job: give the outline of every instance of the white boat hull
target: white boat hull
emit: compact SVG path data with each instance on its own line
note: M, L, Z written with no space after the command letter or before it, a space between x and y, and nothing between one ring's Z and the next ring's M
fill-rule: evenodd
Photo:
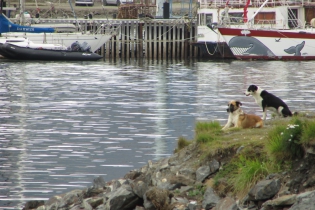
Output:
M274 60L315 60L315 32L313 29L305 30L261 30L236 29L228 28L219 28L219 30L222 35L236 58L241 59L251 59Z
M49 43L50 44L59 44L67 47L71 47L72 44L77 41L81 44L85 41L91 48L90 47L91 52L94 52L102 47L112 36L111 34L93 34L71 33L38 33L40 34L32 33L5 33L0 39L4 39L12 37L24 37L37 44Z

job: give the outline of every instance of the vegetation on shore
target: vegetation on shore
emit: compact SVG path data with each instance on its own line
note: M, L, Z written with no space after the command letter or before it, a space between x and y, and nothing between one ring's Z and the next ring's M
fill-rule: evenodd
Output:
M190 141L182 137L178 138L178 145L175 152L179 151L189 144L193 143L197 144L200 156L200 162L210 160L213 158L220 159L221 163L221 169L205 183L211 185L220 196L231 194L239 198L243 198L250 189L259 181L265 179L267 175L292 170L293 161L304 157L306 153L305 151L308 146L315 144L315 119L301 115L291 118L282 118L270 120L264 128L258 129L245 129L233 128L227 131L222 131L219 122L215 121L209 122L198 122L195 127L195 135L194 139ZM190 194L197 195L196 190ZM201 192L198 196L202 196Z

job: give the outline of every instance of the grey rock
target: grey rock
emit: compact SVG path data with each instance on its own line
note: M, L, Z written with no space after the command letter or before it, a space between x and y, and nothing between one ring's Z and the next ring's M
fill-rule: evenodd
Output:
M218 171L220 167L220 163L215 159L213 159L210 163L209 165L210 169L210 174L212 174Z
M210 175L210 167L208 166L202 166L198 168L196 172L196 181L202 182L204 179Z
M233 199L229 197L224 197L226 198L221 199L217 204L212 210L239 210L239 209L234 199Z
M94 179L93 182L93 188L104 188L106 185L106 183L102 177L98 177Z
M247 199L251 200L256 201L261 201L269 199L276 195L280 189L281 185L281 183L279 179L274 179L276 180L264 180L259 182L250 190L248 194L249 198Z
M263 205L264 206L281 207L286 206L290 206L294 204L296 202L297 196L296 194L291 194L293 195L286 195L276 198L275 199L266 201Z
M208 187L205 192L204 197L202 203L202 207L206 209L210 209L216 206L219 201L220 201L220 197L215 194L213 188L209 187Z
M132 191L131 187L127 185L124 185L111 192L105 205L105 209L112 210L129 210L135 208L138 203L139 205L139 203L141 199Z
M143 196L148 189L148 187L147 183L141 180L137 180L137 181L132 182L130 185L134 193L141 198L143 198Z
M311 192L302 193L297 196L297 202L288 210L314 210L315 208L315 191L309 191Z

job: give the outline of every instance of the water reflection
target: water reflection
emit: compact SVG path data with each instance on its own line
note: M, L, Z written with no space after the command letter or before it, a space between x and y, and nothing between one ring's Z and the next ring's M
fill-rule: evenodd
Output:
M90 186L95 176L103 176L106 181L120 177L133 168L139 168L149 161L172 155L179 135L191 140L194 135L195 120L219 120L223 125L227 120L226 107L228 100L237 99L243 101L243 108L246 112L261 115L261 109L254 103L254 99L243 94L249 84L257 84L279 96L288 103L292 110L314 110L314 78L312 67L315 62L265 62L217 61L180 63L148 61L141 63L113 63L101 62L57 63L13 62L0 64L0 180L0 208L19 208L26 200L43 199L78 188Z

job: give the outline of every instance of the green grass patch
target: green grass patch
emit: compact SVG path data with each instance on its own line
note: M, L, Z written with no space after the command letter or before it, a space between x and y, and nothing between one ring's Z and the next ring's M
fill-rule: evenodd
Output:
M244 197L251 187L252 187L260 180L265 178L268 174L280 171L279 165L272 162L267 159L262 159L267 157L262 155L262 158L258 158L252 157L254 155L246 153L235 157L227 163L229 164L223 166L221 170L215 175L214 180L214 188L219 195L226 195L227 192L232 192L240 197Z
M211 133L203 132L205 133L199 133L196 137L196 141L199 143L208 143L212 142L218 138L215 137L217 136Z
M217 121L212 121L208 122L197 122L195 126L195 132L197 136L199 133L212 132L217 135L221 133L221 128L222 128L219 122Z
M217 137L221 134L222 134L221 127L220 123L217 121L212 121L210 122L197 122L195 128L195 138L196 142L201 143L207 143L212 142L218 139Z
M277 173L283 170L289 170L292 165L292 160L302 158L304 154L303 144L308 144L308 142L315 142L315 120L311 121L303 117L293 117L291 118L279 118L269 121L265 127L258 129L232 129L222 132L220 124L216 121L210 122L198 122L196 126L194 143L198 143L198 153L199 155L198 164L208 161L214 158L222 158L226 164L221 166L221 168L214 176L212 182L214 188L219 195L225 195L230 192L242 197L246 194L251 187L271 173ZM239 154L235 154L236 150L241 146L245 147ZM198 194L197 191L191 191L192 196Z
M303 157L304 151L300 142L300 137L301 139L304 123L298 118L292 118L289 124L285 126L281 125L275 126L273 130L268 133L268 140L266 146L267 151L276 162L283 162L288 159L290 160Z
M194 189L189 191L188 194L189 197L202 197L204 194L206 190L206 186L205 186L201 184L198 184L194 186Z
M177 148L173 151L176 153L187 146L193 142L191 141L190 141L185 138L181 136L180 138L179 136L177 143Z
M233 188L234 193L241 197L245 196L248 192L259 180L263 179L269 174L273 172L277 171L278 167L273 167L276 166L269 161L267 160L261 160L256 158L252 159L247 158L242 155L239 156L239 161L236 163L238 172L230 178L228 182Z
M300 143L304 144L305 145L306 145L312 142L315 142L315 120L310 120L312 121L309 121L304 125L303 130L303 134L302 132Z

